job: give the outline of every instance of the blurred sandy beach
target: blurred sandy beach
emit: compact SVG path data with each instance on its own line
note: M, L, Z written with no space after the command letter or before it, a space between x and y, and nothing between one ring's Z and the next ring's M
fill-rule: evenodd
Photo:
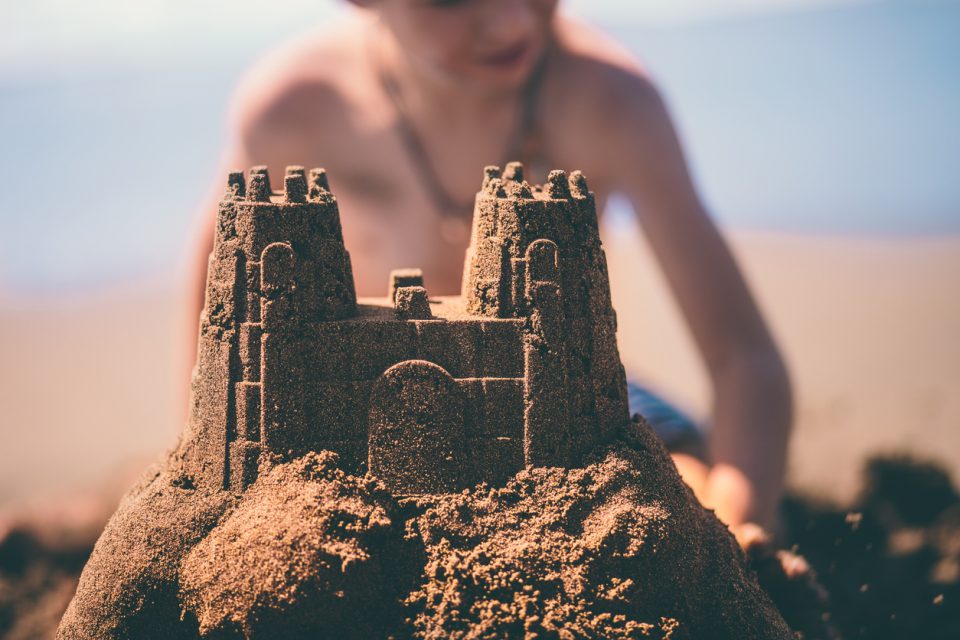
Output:
M910 453L944 462L956 473L960 470L960 306L960 238L912 239L878 239L737 232L730 235L731 244L789 362L794 382L796 418L789 456L788 482L792 487L845 500L852 498L859 485L858 477L863 460L872 453ZM709 386L680 317L646 248L626 236L606 239L614 300L620 319L619 345L626 367L702 417L709 402ZM641 257L635 269L632 248L636 246Z
M20 503L29 496L31 503L77 491L96 490L119 476L132 479L131 474L143 469L147 460L173 443L187 406L177 398L179 378L186 373L176 319L177 296L171 284L147 283L109 290L38 299L16 299L0 296L0 347L5 365L0 376L5 404L3 431L7 445L0 447L0 504Z
M960 238L894 239L790 235L738 231L730 239L791 364L797 399L797 418L790 451L789 480L792 487L845 499L852 498L863 459L872 453L897 451L939 460L960 473L960 295ZM173 283L154 282L127 288L49 300L0 299L0 353L4 353L0 380L4 393L4 446L0 448L0 505L11 506L98 487L119 476L127 483L152 458L174 443L184 415L182 333L176 315L179 303ZM611 271L614 302L619 314L621 355L629 371L702 417L708 404L709 386L655 264L637 234L622 232L604 239Z

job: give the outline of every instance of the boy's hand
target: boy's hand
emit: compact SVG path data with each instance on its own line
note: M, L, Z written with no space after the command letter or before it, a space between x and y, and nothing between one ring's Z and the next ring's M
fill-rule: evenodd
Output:
M690 487L696 497L705 507L714 511L718 518L734 531L750 520L749 514L753 512L753 493L752 486L744 474L735 468L728 465L717 465L710 467L699 458L685 453L673 452L671 456L684 482Z
M752 483L740 469L726 464L717 464L710 468L706 478L702 499L706 506L714 510L717 516L733 530L747 523L754 518L750 515L757 513L755 502L755 492ZM763 521L760 525L770 526L774 523Z

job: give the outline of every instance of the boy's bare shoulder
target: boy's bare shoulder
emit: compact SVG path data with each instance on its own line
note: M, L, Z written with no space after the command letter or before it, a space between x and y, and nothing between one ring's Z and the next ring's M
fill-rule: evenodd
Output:
M232 99L230 119L233 129L241 134L255 130L283 128L293 131L311 131L321 121L327 126L346 115L348 106L362 101L367 84L357 81L365 76L367 65L363 44L366 40L367 23L360 18L350 18L333 29L316 30L287 43L264 56L247 73L240 83Z
M629 148L634 160L661 152L657 141L668 140L672 137L673 125L659 90L639 60L615 40L592 27L572 18L561 17L557 26L557 59L558 73L554 74L550 90L554 95L551 104L560 106L561 112L554 123L560 130L574 133L563 136L568 145L576 145L578 157L583 157L582 164L595 166L600 173L610 173L611 165L623 160L619 151ZM623 144L628 141L644 140L644 144Z
M610 124L624 118L634 119L645 114L654 115L663 107L660 92L640 61L613 38L584 23L569 17L561 17L556 28L559 45L559 62L563 67L562 80L572 99L571 108L578 109L577 115L582 122L595 122L609 128Z

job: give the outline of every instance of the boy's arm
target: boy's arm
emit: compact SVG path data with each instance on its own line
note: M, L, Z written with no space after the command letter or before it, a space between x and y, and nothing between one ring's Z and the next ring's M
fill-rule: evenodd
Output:
M629 198L689 327L712 380L713 396L710 448L712 467L699 494L732 527L751 520L767 526L772 525L781 492L792 412L791 388L786 367L730 251L695 192L677 136L664 103L653 85L640 75L619 69L613 83L615 95L608 101L606 147L614 164L615 188L623 191Z

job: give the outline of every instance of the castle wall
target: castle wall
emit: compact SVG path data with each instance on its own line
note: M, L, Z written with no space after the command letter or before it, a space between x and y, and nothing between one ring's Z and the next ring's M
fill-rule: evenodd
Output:
M192 398L187 430L184 437L185 446L181 452L186 469L199 485L212 489L223 488L227 472L229 431L231 427L230 412L232 401L229 375L224 374L230 370L231 345L228 340L222 341L215 337L201 337L198 352L198 363L192 379Z
M197 363L192 376L192 397L185 444L180 453L185 467L197 483L211 489L224 488L229 474L230 445L235 423L235 408L234 389L232 383L238 368L236 339L240 309L237 292L244 268L242 254L238 249L235 237L226 231L229 226L223 220L232 220L233 209L228 205L220 205L220 222L209 261L204 310L199 331Z
M523 376L522 341L522 322L515 320L484 319L449 321L443 319L403 321L365 319L305 324L288 331L268 333L264 336L270 345L265 352L264 370L297 367L306 380L334 380L343 381L373 379L393 364L406 359L422 359L437 363L457 378L507 378Z
M471 464L515 471L522 467L523 365L521 323L515 320L483 320L456 322L441 320L409 321L368 321L350 320L310 324L299 328L296 333L265 334L262 339L262 440L266 451L300 453L326 448L340 452L345 466L358 471L366 460L371 390L377 379L392 366L403 361L422 360L437 365L449 374L463 395L464 437L473 452Z

